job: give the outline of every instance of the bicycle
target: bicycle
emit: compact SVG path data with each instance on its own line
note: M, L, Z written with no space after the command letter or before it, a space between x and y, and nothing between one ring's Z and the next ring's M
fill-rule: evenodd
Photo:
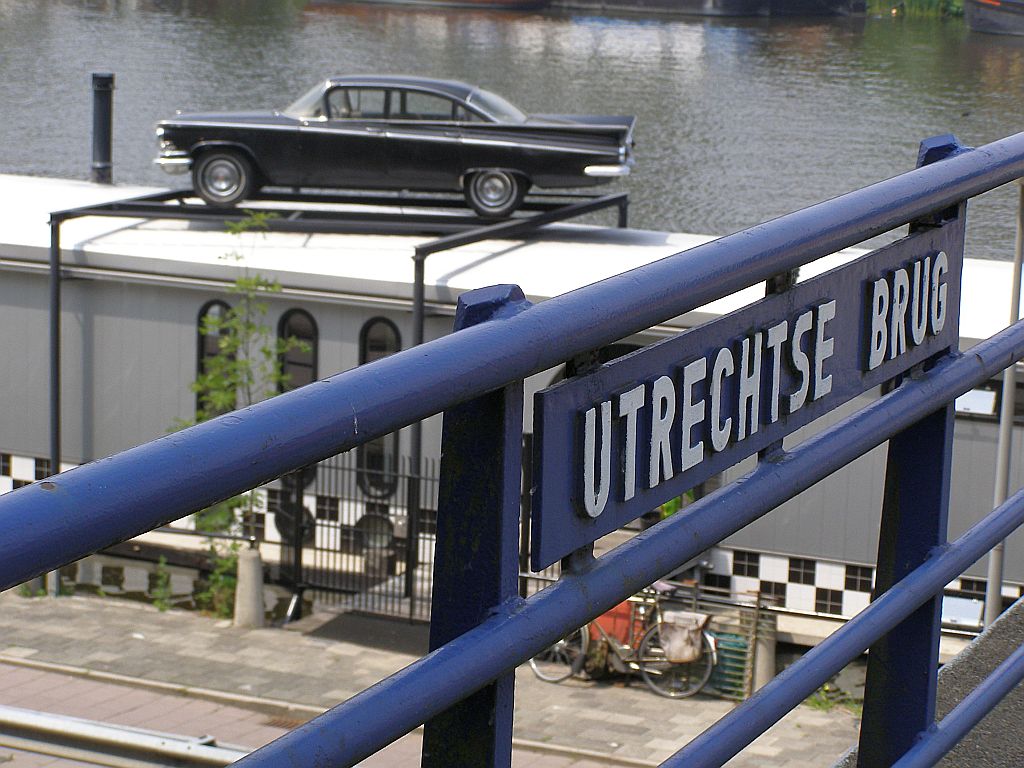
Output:
M531 669L540 680L557 683L583 671L591 644L597 642L607 646L606 663L614 670L625 674L638 673L653 692L669 698L684 698L695 695L706 685L717 662L716 639L705 630L709 615L692 612L663 609L661 593L673 591L671 585L656 583L651 587L628 599L600 617L567 635L530 660Z

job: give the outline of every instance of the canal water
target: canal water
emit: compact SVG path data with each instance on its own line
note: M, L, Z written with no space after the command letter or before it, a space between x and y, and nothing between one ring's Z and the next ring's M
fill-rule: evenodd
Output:
M0 0L0 171L86 178L90 151L90 72L115 71L115 180L123 182L181 185L183 177L167 177L150 164L155 153L154 122L179 110L282 107L324 75L363 72L405 72L481 83L531 112L625 113L638 115L636 173L618 186L631 192L633 226L714 234L729 233L912 168L921 138L953 132L967 145L982 144L1023 129L1024 40L970 33L960 20L918 20L899 17L767 20L677 19L546 12L524 14L283 0ZM1012 259L1015 192L1005 188L973 203L967 255Z

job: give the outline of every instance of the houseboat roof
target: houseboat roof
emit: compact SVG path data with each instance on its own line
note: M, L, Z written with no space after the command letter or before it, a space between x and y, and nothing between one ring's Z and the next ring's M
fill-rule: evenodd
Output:
M243 266L279 281L286 293L301 294L312 300L401 307L411 306L413 291L413 257L415 246L434 240L430 234L319 234L280 232L229 234L216 224L195 221L88 217L66 221L61 228L62 264L74 277L188 284L218 290L235 279ZM488 240L431 255L425 262L425 297L429 313L453 314L458 295L467 290L500 283L517 283L533 302L542 301L713 240L714 236L568 224L550 225L528 239ZM157 188L100 185L80 181L0 174L0 195L6 202L5 226L0 234L0 269L45 270L50 246L49 213L160 192ZM1009 311L1010 262L965 259L961 334L966 346L1006 327ZM664 333L702 323L762 298L763 286L756 285L669 321L659 328ZM852 247L800 268L801 280L825 272L866 252Z

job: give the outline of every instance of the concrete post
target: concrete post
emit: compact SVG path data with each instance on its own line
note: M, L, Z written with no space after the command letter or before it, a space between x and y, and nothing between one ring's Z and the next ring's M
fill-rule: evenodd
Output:
M264 626L263 575L262 563L259 550L255 548L247 548L239 551L234 616L233 623L235 627L246 628L256 628Z
M756 692L775 677L776 663L777 631L777 616L773 613L763 610L758 617L758 625L756 629L754 655L754 665L752 687L752 691Z

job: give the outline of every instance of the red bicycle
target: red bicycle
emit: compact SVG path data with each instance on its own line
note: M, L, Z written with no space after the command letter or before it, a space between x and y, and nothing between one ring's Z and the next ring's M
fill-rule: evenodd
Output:
M593 621L569 634L530 660L530 666L539 679L549 682L559 682L582 672L586 666L609 669L626 674L639 673L646 684L657 694L671 698L685 698L698 693L707 683L717 662L716 640L705 629L710 617L706 614L663 607L661 593L672 590L671 585L657 582L652 587L624 601Z

